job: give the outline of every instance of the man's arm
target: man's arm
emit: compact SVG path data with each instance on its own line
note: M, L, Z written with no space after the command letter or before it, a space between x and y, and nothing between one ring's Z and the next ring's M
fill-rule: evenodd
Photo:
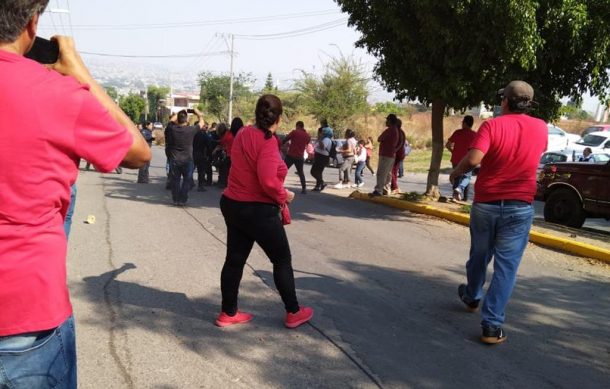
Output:
M203 114L198 108L194 108L195 115L196 115L199 121L199 128L202 129L205 127L205 123L204 119Z
M60 51L58 62L49 66L51 68L64 75L72 76L81 83L89 85L89 90L97 100L109 113L112 118L119 124L129 131L132 136L133 141L131 146L123 160L121 166L129 168L138 168L142 166L151 159L151 152L145 140L141 135L139 131L130 119L106 93L104 89L96 82L89 72L75 48L72 38L61 36L55 36L53 39L57 41Z
M449 140L448 140L445 146L447 150L450 150L448 151L453 152L454 147L454 143Z
M456 178L473 169L480 164L485 154L480 150L473 148L469 150L467 155L463 158L450 175L449 179L452 184Z

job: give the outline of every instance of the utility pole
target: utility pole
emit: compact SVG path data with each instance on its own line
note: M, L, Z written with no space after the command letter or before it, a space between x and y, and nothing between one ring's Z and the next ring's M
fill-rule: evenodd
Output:
M229 104L228 123L231 123L232 118L233 118L232 114L233 108L233 90L234 72L233 68L234 62L234 35L229 33L231 41L230 48L230 83L229 100Z

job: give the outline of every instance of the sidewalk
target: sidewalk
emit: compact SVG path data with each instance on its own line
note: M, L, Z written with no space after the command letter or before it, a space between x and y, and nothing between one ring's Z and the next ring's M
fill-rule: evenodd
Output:
M534 225L530 234L530 242L571 254L610 262L610 222L602 219L596 219L588 220L583 229L575 229L544 222L543 215L544 203L535 201L534 205L536 213ZM469 215L460 210L464 204L434 202L418 203L401 200L398 196L371 198L366 194L371 191L374 184L374 177L369 174L365 175L365 186L356 191L352 189L332 189L331 183L335 182L335 169L327 168L324 173L329 185L325 192L339 196L374 202L409 211L441 218L465 225L469 225ZM413 192L424 193L426 189L427 174L409 173L399 179L399 185L404 193ZM440 174L439 179L439 187L442 195L449 197L452 192L452 188L447 174ZM289 185L298 186L298 177L288 174ZM474 192L469 196L472 200ZM472 204L471 200L466 204Z

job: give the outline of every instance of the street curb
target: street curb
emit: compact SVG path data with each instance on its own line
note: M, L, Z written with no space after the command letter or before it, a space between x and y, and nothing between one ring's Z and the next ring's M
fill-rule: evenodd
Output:
M429 205L419 204L412 202L390 197L380 196L372 197L365 193L359 191L355 191L348 196L355 199L362 200L385 205L395 208L406 210L416 213L424 214L449 220L469 227L470 219L468 214L461 213L443 210ZM529 241L536 244L572 254L604 261L610 263L610 251L602 248L568 239L558 237L532 229L530 232Z

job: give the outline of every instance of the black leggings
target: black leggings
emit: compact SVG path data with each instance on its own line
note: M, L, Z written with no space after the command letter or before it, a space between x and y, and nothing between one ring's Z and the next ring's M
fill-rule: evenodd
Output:
M317 153L315 153L314 161L311 170L311 174L316 180L316 188L320 188L324 183L323 176L323 172L325 168L329 162L329 156L324 155Z
M299 312L299 306L296 295L294 277L288 240L279 213L279 207L272 204L236 201L222 195L220 203L221 210L227 226L227 253L221 276L222 311L233 316L237 311L237 304L239 287L245 264L255 241L260 246L273 264L273 273L275 285L281 297L287 312L294 313Z
M366 162L366 168L368 168L368 170L372 173L370 174L375 174L375 172L371 166L370 162L371 158L371 157L367 155Z

